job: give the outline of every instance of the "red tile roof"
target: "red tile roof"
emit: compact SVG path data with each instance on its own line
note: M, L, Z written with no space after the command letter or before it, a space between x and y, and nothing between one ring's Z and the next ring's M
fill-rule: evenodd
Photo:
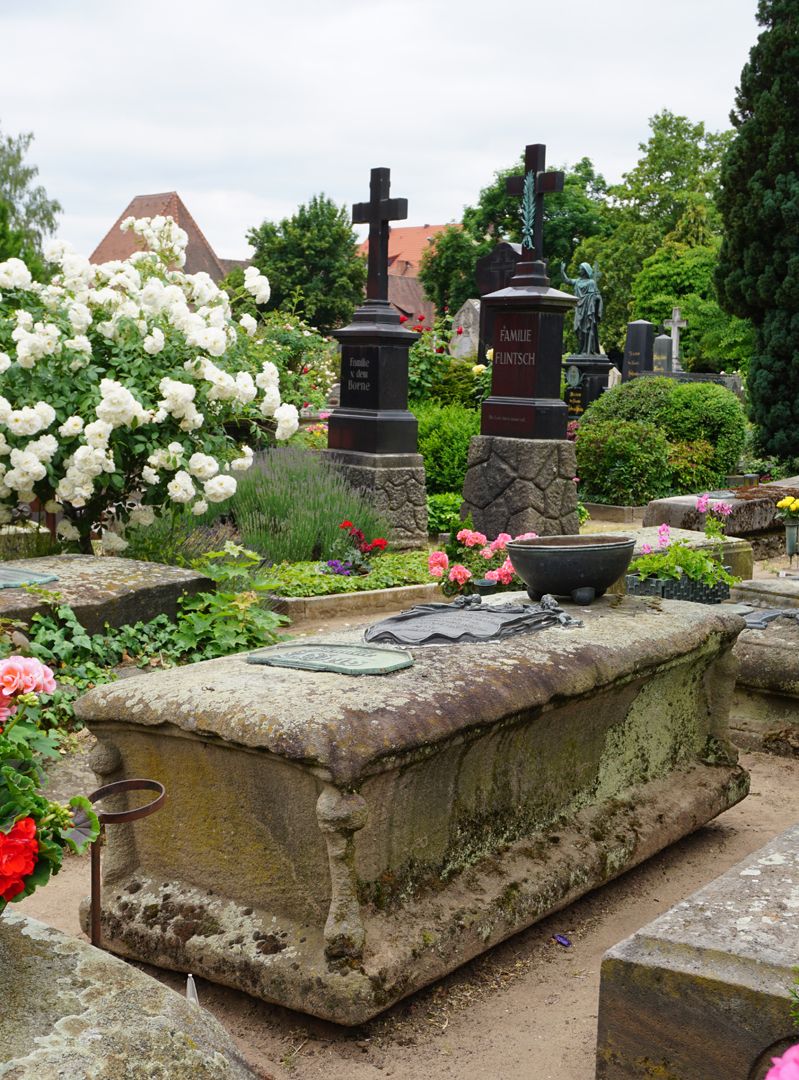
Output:
M414 227L391 227L389 235L389 273L404 276L417 277L423 251L428 247L431 240L449 226L446 225L425 225ZM359 252L364 255L368 255L368 240L364 240L359 246Z
M226 274L225 268L199 227L176 192L135 196L88 259L92 262L99 263L125 259L141 248L141 241L131 232L120 232L120 224L128 217L142 218L160 215L172 217L188 236L184 271L191 274L204 271L217 283Z

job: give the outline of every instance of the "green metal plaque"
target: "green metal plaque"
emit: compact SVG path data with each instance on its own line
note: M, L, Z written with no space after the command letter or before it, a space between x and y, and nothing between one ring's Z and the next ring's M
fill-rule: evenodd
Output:
M59 580L56 575L37 573L29 570L12 568L0 565L0 589L7 588L16 588L28 585L41 585Z
M412 666L414 660L406 651L368 646L316 643L297 643L269 647L250 654L247 658L247 663L315 671L325 671L354 676L386 674Z

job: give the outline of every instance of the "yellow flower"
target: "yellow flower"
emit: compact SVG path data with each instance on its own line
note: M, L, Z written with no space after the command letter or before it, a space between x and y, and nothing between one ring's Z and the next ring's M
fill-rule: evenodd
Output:
M799 508L799 497L792 500L790 508L791 512L796 512Z
M789 495L780 500L776 505L780 509L788 507L794 501Z
M493 348L486 350L486 358L487 358L489 362L493 362L494 352Z
M475 364L472 368L472 373L476 375L482 374L486 369L486 365L482 364Z

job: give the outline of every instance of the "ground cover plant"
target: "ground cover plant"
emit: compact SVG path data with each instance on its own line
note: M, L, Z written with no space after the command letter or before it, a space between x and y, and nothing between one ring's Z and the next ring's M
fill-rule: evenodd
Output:
M723 565L723 539L726 529L726 520L732 512L732 507L724 501L711 501L708 494L704 493L696 499L696 510L705 516L704 529L705 538L714 542L711 550L699 549L682 540L672 541L670 526L664 523L659 526L657 549L648 544L642 545L642 554L631 562L629 572L638 576L641 581L649 577L679 579L684 577L711 586L721 583L729 585L738 582Z

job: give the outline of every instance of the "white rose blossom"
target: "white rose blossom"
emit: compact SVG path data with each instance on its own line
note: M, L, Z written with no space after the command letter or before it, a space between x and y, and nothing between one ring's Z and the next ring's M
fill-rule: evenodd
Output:
M237 483L233 477L226 475L217 475L206 481L203 486L203 491L206 499L210 502L214 503L224 501L236 493Z

